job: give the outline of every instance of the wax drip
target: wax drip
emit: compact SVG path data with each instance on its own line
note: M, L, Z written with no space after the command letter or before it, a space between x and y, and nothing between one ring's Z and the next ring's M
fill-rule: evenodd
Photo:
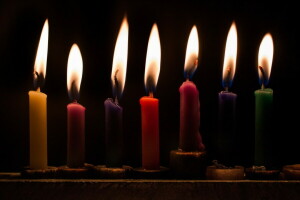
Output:
M212 161L214 166L216 166L216 168L221 169L226 169L230 168L224 165L219 163L218 160L214 160Z
M262 82L261 80L262 83L261 88L264 89L265 88L265 84L264 83L267 79L265 72L263 68L264 67L259 66L259 70L261 71L262 75Z

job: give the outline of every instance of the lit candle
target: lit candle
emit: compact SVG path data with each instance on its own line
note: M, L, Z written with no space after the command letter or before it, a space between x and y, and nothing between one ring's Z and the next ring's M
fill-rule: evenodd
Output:
M271 71L273 56L273 42L271 34L267 33L264 37L260 45L258 56L258 66L259 82L261 85L261 89L255 91L255 166L261 166L266 164L267 155L269 154L270 147L270 143L268 140L271 136L270 130L272 114L273 90L269 88L265 88L268 84Z
M232 84L235 72L236 65L237 49L237 32L235 23L233 22L229 31L226 43L223 70L222 85L225 90L219 93L219 119L218 132L219 132L217 140L217 153L218 159L221 163L229 166L234 165L235 144L236 122L235 114L236 106L236 102L237 94L228 91Z
M145 72L144 81L146 90L149 92L149 96L145 96L140 99L142 120L142 168L149 170L158 170L160 167L159 139L159 100L153 97L153 93L155 89L158 80L160 69L161 52L159 34L158 29L156 24L154 24L149 39L146 60Z
M33 76L34 74L34 90L29 92L29 108L30 130L30 169L46 169L48 164L47 161L47 95L39 91L45 81L47 59L48 45L48 35L49 29L48 24L48 20L46 20L43 27L38 48L35 62Z
M67 105L68 128L67 141L67 166L71 168L83 167L85 160L85 108L77 102L79 98L79 93L82 76L83 67L83 63L79 47L74 43L69 54L68 62L67 67L67 87L69 96L72 103Z
M111 76L111 80L113 88L113 93L114 99L110 98L106 99L104 103L105 111L105 119L106 155L106 167L122 167L123 161L123 129L122 122L123 124L122 116L123 108L119 105L118 101L121 97L122 93L124 89L126 74L127 63L128 45L128 23L126 18L124 18L121 26L115 48L112 69Z
M199 131L200 121L200 110L199 93L197 88L195 84L190 80L197 67L198 63L198 58L199 46L198 35L196 26L194 26L191 31L188 41L186 52L186 57L185 62L184 73L186 80L179 88L180 96L180 134L179 149L186 151L202 151L206 148L202 142L202 138Z

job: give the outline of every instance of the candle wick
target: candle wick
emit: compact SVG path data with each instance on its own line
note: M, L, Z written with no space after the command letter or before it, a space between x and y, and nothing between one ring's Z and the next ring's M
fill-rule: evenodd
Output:
M117 91L118 91L119 85L118 78L117 80L117 75L119 71L119 70L118 68L115 72L114 76L115 86Z
M265 80L267 80L265 72L263 68L264 67L259 66L259 70L261 71L262 75L262 83L261 88L264 89L265 88L264 84Z
M153 97L153 92L149 92L149 97L153 98L154 96Z
M226 86L225 89L226 92L230 91L229 90L228 86Z
M40 92L40 87L38 87L37 90L37 92Z
M77 103L77 100L75 99L74 98L73 103Z
M116 95L115 100L115 104L118 104L118 99Z

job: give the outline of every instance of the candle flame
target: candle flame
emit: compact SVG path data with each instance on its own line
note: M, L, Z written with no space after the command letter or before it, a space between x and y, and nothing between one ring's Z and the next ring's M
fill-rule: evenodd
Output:
M114 96L120 98L121 95L124 89L126 74L127 63L128 47L128 30L129 28L126 16L123 20L118 36L115 47L112 70L111 74L111 78L113 89Z
M159 34L157 25L155 24L154 24L151 31L148 44L146 60L145 73L144 80L146 89L150 92L154 92L157 83L160 71L161 51Z
M46 74L47 55L48 51L48 40L49 30L48 19L46 19L42 30L38 47L35 61L34 68L34 87L37 88L41 87L43 84Z
M223 69L223 77L222 79L223 87L229 89L227 88L231 87L232 83L235 73L236 64L237 50L237 31L236 27L235 22L233 22L230 29L228 34L226 43L224 60Z
M79 98L79 94L82 76L83 67L83 63L81 53L79 48L77 44L73 44L73 45L71 48L69 55L67 67L67 85L69 96L72 101L77 101Z
M197 67L198 63L199 42L198 38L198 34L196 26L194 25L190 33L188 41L186 50L186 54L184 70L185 78L191 78Z
M270 33L267 33L264 37L261 43L259 48L258 59L258 67L259 81L262 86L266 86L268 84L271 71L273 56L274 47L273 45L273 41L272 37Z

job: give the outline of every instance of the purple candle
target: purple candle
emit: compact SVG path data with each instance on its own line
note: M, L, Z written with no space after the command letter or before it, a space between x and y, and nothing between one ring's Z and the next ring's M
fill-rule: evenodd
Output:
M196 69L198 64L198 56L199 46L198 35L196 26L194 26L191 31L188 42L187 46L185 64L184 73L186 80L179 88L180 96L180 134L179 149L186 151L203 151L205 148L202 142L202 139L199 131L200 121L200 110L199 93L195 84L189 80L192 76Z
M121 97L124 87L125 83L127 63L128 45L128 23L126 17L123 20L119 33L115 48L114 55L111 77L112 82L114 99L110 98L106 99L104 103L105 111L105 138L106 160L105 162L107 167L122 167L123 161L123 122L122 118L123 108L119 105L118 101Z
M224 164L229 166L234 165L235 156L235 143L236 121L235 117L236 109L236 102L237 94L227 91L231 87L235 72L236 65L237 45L237 35L236 26L234 22L233 22L229 31L226 44L224 60L223 71L223 81L222 81L225 91L221 91L219 94L219 120L218 127L217 150L217 156L219 161Z
M67 166L72 168L83 167L85 160L85 108L77 102L79 98L79 93L82 75L83 65L82 59L79 47L75 44L73 44L72 48L71 48L68 61L67 80L67 84L70 100L71 98L72 103L68 104L67 109L68 124L67 151Z

